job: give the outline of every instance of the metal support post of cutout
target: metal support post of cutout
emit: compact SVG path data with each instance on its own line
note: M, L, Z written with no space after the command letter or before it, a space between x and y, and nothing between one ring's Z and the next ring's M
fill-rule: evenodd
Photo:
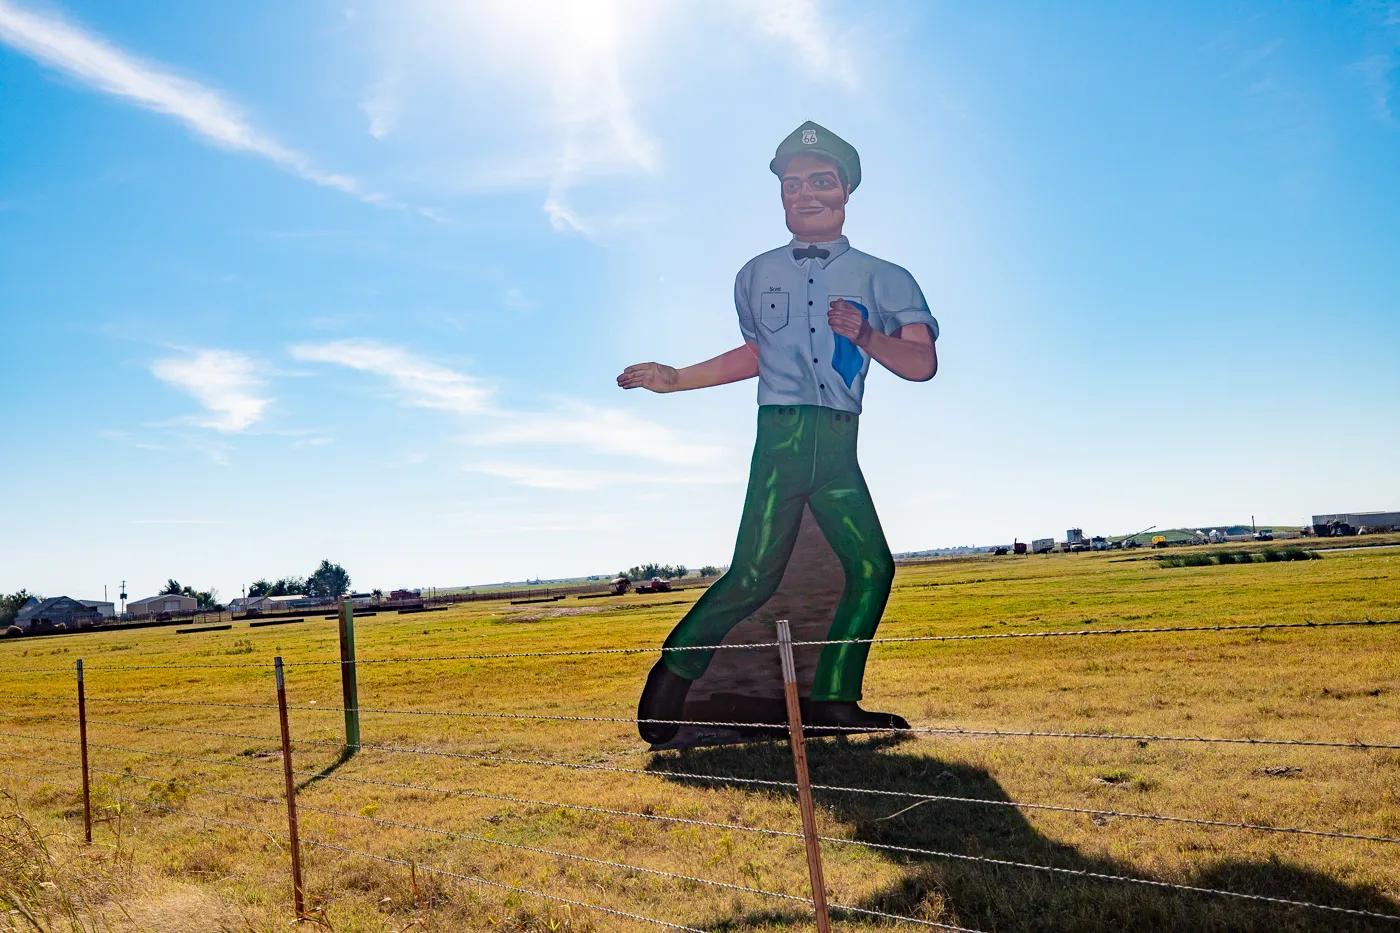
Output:
M784 686L784 693L805 843L818 933L830 933L830 927L819 841L808 770L790 625L786 619L776 622Z

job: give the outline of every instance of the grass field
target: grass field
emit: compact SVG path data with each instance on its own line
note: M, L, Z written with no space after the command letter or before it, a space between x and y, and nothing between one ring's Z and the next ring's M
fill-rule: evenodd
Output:
M295 625L180 636L160 629L0 642L0 778L17 813L0 820L0 908L35 912L35 927L11 912L14 930L285 930L292 911L285 841L199 819L200 815L285 833L277 741L151 730L150 726L276 736L276 710L111 703L114 698L272 705L271 656L284 656L291 705L339 707L339 686L337 658L335 622L317 620ZM796 832L797 803L786 793L668 777L677 772L791 780L791 758L782 742L649 754L628 724L363 713L365 744L642 769L650 775L587 771L367 750L338 765L339 713L293 710L297 748L303 838L696 927L729 931L812 929L803 904L376 822L388 820L806 897L806 871L800 840L388 785L394 783ZM873 649L866 682L867 706L901 712L917 726L1400 743L1400 626L891 644ZM934 736L814 740L809 751L814 782L1400 837L1400 751L1054 738ZM1146 552L937 560L900 566L880 636L980 634L1181 625L1400 618L1400 549L1334 552L1317 561L1164 568ZM824 835L1275 896L1400 915L1400 845L958 803L819 793L819 819ZM1149 887L829 843L823 848L833 901L991 931L1400 930L1400 924ZM635 930L655 927L324 848L304 850L309 898L335 931ZM360 704L367 709L462 711L628 718L653 654L360 664ZM365 618L356 630L360 659L657 645L699 591L516 607L477 602L439 613ZM90 738L92 751L96 797L103 805L92 848L83 847L77 770L12 754L76 763L72 673L14 671L72 664L80 655L88 668ZM840 930L890 930L889 922L840 917ZM193 790L183 783L276 800L275 804ZM265 663L268 667L182 668L169 665ZM117 794L169 809L116 805Z

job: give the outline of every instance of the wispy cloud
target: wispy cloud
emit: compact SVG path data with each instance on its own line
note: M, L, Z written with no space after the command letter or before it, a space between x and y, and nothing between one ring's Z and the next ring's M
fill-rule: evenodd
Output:
M502 301L505 307L514 310L528 310L535 307L535 303L526 298L521 289L517 287L510 287L505 290Z
M367 132L377 140L384 140L394 129L398 119L397 78L393 73L387 75L372 89L360 106L368 121Z
M351 339L325 343L293 345L287 349L293 358L302 361L334 364L385 377L405 403L412 406L439 409L466 415L482 414L487 411L494 390L479 380L412 354L401 348L365 340Z
M850 57L836 51L836 45L833 41L834 31L826 21L820 4L812 0L744 0L739 5L754 21L760 29L770 35L786 40L798 55L806 73L831 78L847 86L856 85L856 77Z
M555 411L544 413L515 412L467 438L471 443L490 446L510 445L561 446L579 447L599 453L679 465L715 462L719 452L716 448L687 440L681 432L620 410L600 408L572 400L559 400Z
M744 476L718 472L679 474L666 474L595 470L553 466L517 461L497 461L473 461L465 466L468 471L505 479L515 484L532 488L571 491L592 491L607 487L649 485L719 485L743 482Z
M684 433L620 410L599 407L568 399L558 399L550 411L530 411L498 405L496 388L479 379L396 347L362 339L289 346L288 351L296 360L334 364L384 377L402 404L471 416L468 433L458 436L463 443L480 447L576 448L600 455L617 456L650 463L702 468L720 461L722 449L689 439ZM496 473L524 485L545 486L558 482L593 483L587 474L576 474L574 479L560 481L554 467L538 467L542 472L532 473L515 463L510 473Z
M1391 99L1393 82L1391 76L1400 66L1394 54L1374 54L1354 63L1351 67L1353 71L1360 75L1365 85L1371 92L1378 117L1389 125L1395 122Z
M228 523L224 520L198 519L182 519L174 518L172 519L135 519L130 522L134 525L223 525Z
M307 180L340 191L370 203L391 205L389 198L366 190L354 176L320 170L308 156L285 146L255 128L232 103L211 88L136 57L96 35L62 19L26 10L6 0L0 0L0 41L50 67L63 71L99 91L129 100L141 107L175 117L200 136L221 147L256 154Z
M226 434L243 432L258 422L273 399L263 394L265 383L257 363L246 355L227 350L201 349L191 354L161 359L151 364L151 372L157 379L192 395L209 413L180 419L181 423L208 428Z

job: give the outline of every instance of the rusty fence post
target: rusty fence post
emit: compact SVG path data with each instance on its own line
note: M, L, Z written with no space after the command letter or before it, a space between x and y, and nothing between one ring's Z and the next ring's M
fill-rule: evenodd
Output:
M77 659L76 664L78 716L79 727L81 771L83 800L84 834L85 843L90 844L92 840L91 806L87 732L84 675L83 660Z
M830 933L830 924L817 828L808 770L790 626L788 620L779 620L777 624L778 638L791 747L798 789L799 803L818 933Z
M285 689L283 662L281 656L274 658L274 665L281 737L281 747L285 785L285 795L287 807L293 883L294 907L297 920L301 920L304 914L304 897L301 867L295 785Z
M339 609L339 633L345 729L345 755L356 753L360 744L360 729L354 636L353 601L347 598L341 601Z

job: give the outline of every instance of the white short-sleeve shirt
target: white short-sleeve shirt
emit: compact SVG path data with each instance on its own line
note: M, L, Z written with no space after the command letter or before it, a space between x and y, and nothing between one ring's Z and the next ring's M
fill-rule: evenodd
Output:
M906 324L925 324L936 342L940 330L913 275L901 267L851 248L844 237L829 243L807 244L796 241L753 258L737 273L734 299L744 340L759 346L758 405L814 405L860 414L864 383L871 362L868 354L856 347L861 366L849 384L833 367L837 336L830 328L827 317L831 301L840 298L866 308L872 329L894 336ZM796 259L793 251L811 245L828 251L828 257Z

